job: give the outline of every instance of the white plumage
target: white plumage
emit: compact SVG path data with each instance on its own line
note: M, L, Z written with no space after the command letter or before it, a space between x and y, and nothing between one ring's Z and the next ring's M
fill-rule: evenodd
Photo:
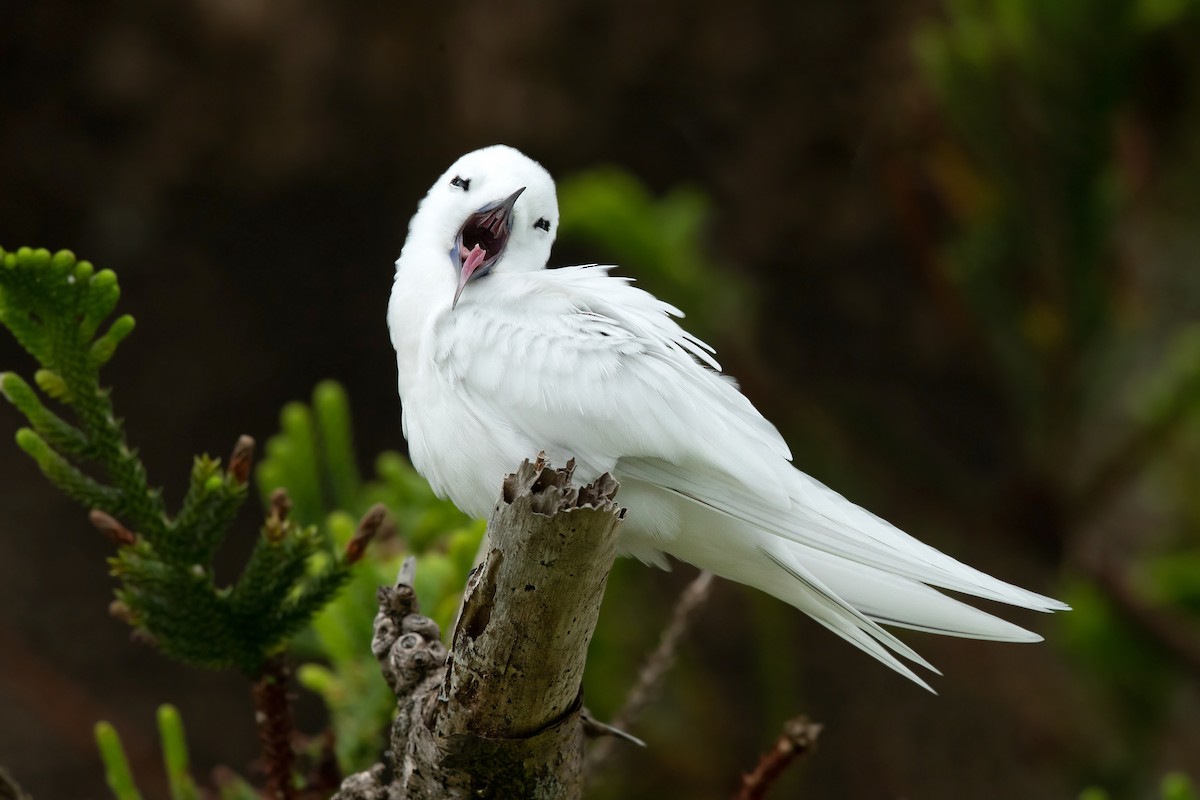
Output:
M711 349L677 325L678 310L597 266L545 269L559 219L553 180L542 167L511 147L495 146L462 156L433 186L412 220L397 269L387 318L398 361L404 429L413 463L435 490L472 516L487 517L496 501L501 478L525 458L543 450L556 465L575 458L578 477L587 481L608 470L621 482L620 500L629 510L621 535L622 553L665 567L667 554L767 592L793 605L922 686L929 687L895 656L934 669L879 623L957 636L1015 642L1039 641L1037 635L944 595L936 587L1040 611L1066 610L1064 604L985 575L916 540L792 467L787 443L720 371Z

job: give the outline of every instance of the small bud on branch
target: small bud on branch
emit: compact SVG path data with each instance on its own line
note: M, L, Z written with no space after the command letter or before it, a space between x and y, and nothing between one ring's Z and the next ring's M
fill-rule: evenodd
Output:
M228 474L240 485L244 485L248 482L255 451L255 441L251 436L243 435L236 442L228 463Z
M114 544L120 547L131 545L136 542L136 536L112 516L98 509L93 509L89 514L89 521Z
M354 564L362 558L370 541L375 538L388 519L389 515L387 507L382 503L377 503L369 509L360 521L355 534L346 546L345 555L346 564Z

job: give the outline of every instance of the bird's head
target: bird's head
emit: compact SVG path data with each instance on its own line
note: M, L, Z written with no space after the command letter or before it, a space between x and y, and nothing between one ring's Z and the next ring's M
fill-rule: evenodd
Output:
M435 247L449 256L448 269L454 269L457 287L452 301L455 306L468 284L496 271L518 272L545 268L558 227L558 211L554 181L543 167L514 148L496 144L467 154L456 161L431 188L412 223L410 240L419 234L423 245Z

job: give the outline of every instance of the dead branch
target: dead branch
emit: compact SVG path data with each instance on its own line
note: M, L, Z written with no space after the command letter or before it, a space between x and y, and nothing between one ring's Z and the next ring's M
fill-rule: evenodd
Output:
M786 722L780 735L771 749L763 754L754 770L742 778L742 785L735 800L761 800L791 763L811 752L823 727L821 724L812 722L803 714Z
M571 483L572 464L555 471L541 457L505 479L500 499L488 524L488 555L470 577L449 654L440 642L437 625L419 614L411 583L414 564L407 560L395 587L382 588L372 647L399 702L386 764L347 778L336 796L340 800L379 800L493 797L518 798L578 798L582 796L584 740L581 689L584 662L615 553L616 536L623 513L613 501L617 485L608 475L581 489Z
M674 608L670 622L664 630L656 647L644 661L634 685L630 690L622 707L610 723L611 727L619 731L628 731L639 718L659 690L666 672L674 665L678 644L689 628L694 614L705 602L711 591L714 575L707 571L701 571L681 593ZM614 741L611 737L596 740L589 749L587 761L588 772L593 775L611 753Z
M16 782L3 767L0 767L0 800L31 800L30 796L26 794Z

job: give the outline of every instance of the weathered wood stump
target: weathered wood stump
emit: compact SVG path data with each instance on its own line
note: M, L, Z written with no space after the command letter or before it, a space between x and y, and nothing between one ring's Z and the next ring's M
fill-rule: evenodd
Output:
M572 464L554 470L540 457L534 464L527 461L504 480L501 496L489 521L486 558L471 574L449 654L441 643L436 624L417 613L409 561L394 587L381 589L373 649L399 701L387 764L347 778L336 797L342 800L432 800L436 798L578 798L582 797L584 730L581 687L586 656L615 554L617 534L624 512L613 502L618 484L606 474L584 488L571 484Z

